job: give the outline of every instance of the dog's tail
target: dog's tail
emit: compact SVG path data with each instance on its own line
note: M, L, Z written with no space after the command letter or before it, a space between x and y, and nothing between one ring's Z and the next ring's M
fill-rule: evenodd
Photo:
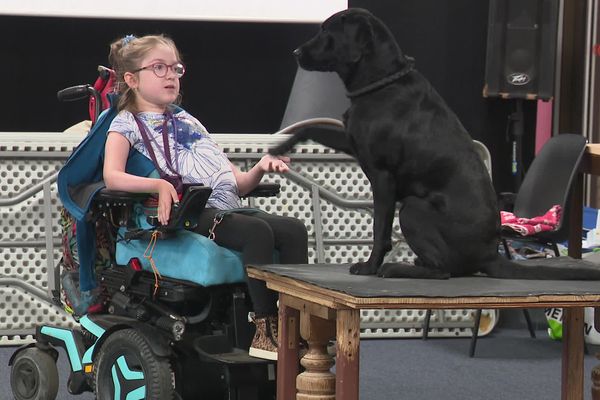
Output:
M566 257L561 257L520 261L513 262L499 255L497 257L484 265L480 270L489 276L494 278L515 279L558 280L600 280L600 266L591 263L583 260Z

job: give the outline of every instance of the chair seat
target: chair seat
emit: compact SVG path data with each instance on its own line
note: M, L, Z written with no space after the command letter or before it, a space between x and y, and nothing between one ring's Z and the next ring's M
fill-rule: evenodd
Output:
M165 277L193 282L205 286L245 282L245 275L240 253L219 246L209 239L199 234L184 230L175 232L174 236L167 239L157 240L152 256L155 264L160 274ZM148 240L141 240L119 241L116 247L116 262L120 265L127 265L130 259L136 257L140 259L144 270L153 271L149 259L143 256L149 244ZM119 232L122 237L126 228L120 228Z
M204 286L209 286L245 282L245 272L241 257L241 253L219 246L213 241L202 235L182 229L174 232L167 238L158 240L152 253L153 260L161 276L192 282ZM150 240L139 239L135 240L118 240L116 246L116 264L126 266L131 258L138 258L141 262L143 270L152 271L152 267L148 258L144 257ZM133 222L135 228L148 229L152 228L146 220L146 214L142 205L138 203L133 208ZM118 233L119 238L124 238L128 228L120 227Z
M501 238L509 240L514 240L526 242L537 242L543 244L558 242L562 242L564 239L562 236L561 232L551 231L539 232L534 235L530 235L524 236L513 230L508 228L502 228L501 233Z

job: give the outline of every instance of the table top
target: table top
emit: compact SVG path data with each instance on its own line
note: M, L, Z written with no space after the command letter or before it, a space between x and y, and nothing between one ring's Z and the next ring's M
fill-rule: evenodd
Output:
M582 163L582 171L596 175L600 174L600 143L595 143L593 144L588 144L586 147L585 156Z
M408 308L502 308L525 307L531 308L595 306L600 299L600 281L566 281L497 279L481 276L454 278L445 280L407 279L385 279L374 276L362 276L352 275L348 273L349 264L299 264L297 265L268 265L248 268L248 276L266 281L269 287L277 291L333 308Z
M586 153L594 155L600 155L600 143L592 143L586 145Z

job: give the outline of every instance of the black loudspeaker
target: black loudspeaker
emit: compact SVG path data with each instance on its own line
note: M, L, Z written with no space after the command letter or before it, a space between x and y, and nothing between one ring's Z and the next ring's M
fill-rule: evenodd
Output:
M485 82L483 93L485 97L500 97L505 98L540 99L547 100L553 97L554 88L559 6L559 0L489 0L489 19L487 45Z

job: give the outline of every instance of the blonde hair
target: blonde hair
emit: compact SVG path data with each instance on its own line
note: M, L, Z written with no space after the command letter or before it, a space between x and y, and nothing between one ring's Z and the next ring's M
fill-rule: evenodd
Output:
M116 91L120 95L117 107L119 111L124 110L135 111L135 92L125 83L124 76L125 72L131 72L139 68L141 60L151 51L158 46L163 45L171 48L174 52L178 60L181 61L181 56L173 40L164 35L149 35L138 37L130 35L116 40L110 45L109 62L114 70L116 75ZM181 94L178 99L179 102Z

